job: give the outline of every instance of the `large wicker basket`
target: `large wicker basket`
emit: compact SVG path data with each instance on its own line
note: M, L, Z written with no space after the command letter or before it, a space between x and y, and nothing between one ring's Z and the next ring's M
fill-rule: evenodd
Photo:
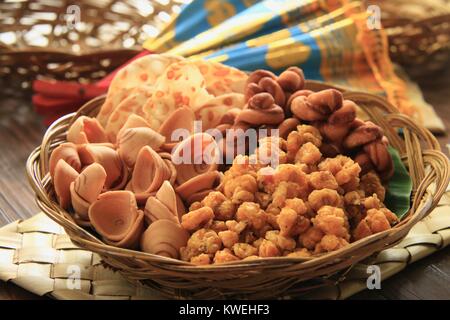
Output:
M49 156L52 150L65 140L66 131L72 122L82 115L95 116L105 97L96 98L84 105L78 112L62 117L47 130L41 145L32 152L27 163L27 172L39 206L47 215L64 227L71 239L79 246L100 254L106 264L118 270L130 280L139 280L170 298L181 298L186 297L203 299L236 297L257 298L271 298L293 296L317 286L338 282L345 278L345 274L357 262L372 257L378 252L396 244L405 237L413 225L428 215L437 204L449 183L449 166L447 157L440 152L439 144L430 132L399 113L385 99L364 93L344 92L344 97L355 101L374 122L383 127L393 147L399 151L412 179L413 187L411 198L411 209L401 222L391 229L357 241L339 250L310 259L288 258L269 258L218 265L204 266L195 266L189 263L146 253L109 246L104 243L91 232L77 225L70 214L59 207L48 171ZM309 81L306 86L314 90L332 87L328 85Z

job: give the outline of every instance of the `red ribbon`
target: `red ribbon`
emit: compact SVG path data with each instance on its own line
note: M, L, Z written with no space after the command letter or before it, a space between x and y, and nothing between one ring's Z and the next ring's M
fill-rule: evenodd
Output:
M94 98L107 92L109 86L113 78L118 71L134 60L151 53L148 50L144 50L100 80L91 84L83 84L73 81L41 80L37 80L33 81L33 89L34 93L32 99L35 111L44 116L44 124L49 125L58 118L68 113L75 111L85 103Z

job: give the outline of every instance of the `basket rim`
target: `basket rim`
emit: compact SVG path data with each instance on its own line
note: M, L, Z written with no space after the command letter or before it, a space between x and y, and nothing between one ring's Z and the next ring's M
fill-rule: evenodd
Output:
M36 173L42 165L44 145L49 134L56 128L67 127L81 115L86 115L86 109L96 103L102 102L106 97L103 95L90 100L77 111L60 118L51 125L45 134L41 145L36 148L30 155L27 162L27 173L31 185L36 194L36 200L41 210L64 228L74 242L82 247L87 247L91 250L98 253L103 257L107 255L117 258L127 258L135 261L142 260L146 263L164 264L179 271L192 273L225 270L223 271L250 269L260 266L279 268L288 267L294 265L301 265L305 267L318 266L327 261L339 258L342 252L348 252L376 243L389 235L399 233L400 237L388 246L394 245L404 237L409 229L433 208L445 190L440 184L434 194L426 187L415 211L410 210L400 223L387 230L350 243L342 249L309 258L281 257L263 258L246 261L242 260L228 263L200 266L184 261L135 250L120 248L104 243L103 241L68 218L70 214L66 212L67 216L63 216L55 211L53 207L58 205L49 198L47 188L51 186L48 171L40 180L36 179ZM355 98L382 103L389 113L389 119L410 122L418 129L427 132L428 130L416 124L404 115L398 113L393 105L383 98L369 93L349 91L342 87L318 81L306 80L307 84L320 90L333 88L343 92L346 98ZM429 140L430 152L421 152L423 157L440 158L443 168L444 175L441 180L447 180L447 185L450 178L448 159L442 154L438 143L433 143L432 135L429 131L424 140ZM430 171L424 178L423 183L436 179ZM142 267L132 267L136 270L147 270L149 266L144 264ZM83 235L74 240L72 232L78 232ZM399 150L404 159L405 150ZM109 257L105 258L108 264ZM46 197L42 193L47 192Z

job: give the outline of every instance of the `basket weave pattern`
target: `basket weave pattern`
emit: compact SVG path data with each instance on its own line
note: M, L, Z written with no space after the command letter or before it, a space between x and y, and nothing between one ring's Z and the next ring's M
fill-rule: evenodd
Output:
M430 0L426 1L418 0L365 0L367 5L373 4L379 6L381 10L381 21L389 40L389 46L390 56L393 61L402 65L412 77L422 77L441 70L449 63L450 57L450 0Z
M399 243L416 223L428 215L438 203L447 187L450 175L447 157L440 152L438 142L429 131L416 124L409 118L396 112L394 107L383 98L364 93L344 92L344 98L352 100L359 105L371 120L382 127L392 146L399 151L412 179L413 187L411 209L405 218L391 229L373 235L353 243L339 250L311 259L285 258L269 258L218 265L198 267L186 262L141 252L109 246L105 244L88 231L77 225L69 213L60 208L54 197L54 192L48 172L48 163L51 152L56 146L65 141L65 134L72 122L82 115L95 116L105 97L97 98L89 102L76 113L62 117L49 128L44 137L41 146L34 150L28 159L27 170L31 184L36 193L38 205L44 212L63 227L74 243L81 247L97 253L102 257L103 261L119 271L127 278L139 280L169 297L218 298L230 297L263 298L292 293L291 289L307 291L318 286L341 281L354 264ZM307 88L314 90L331 86L311 82L307 82ZM399 135L397 129L402 129L403 135Z
M141 49L141 45L146 39L156 37L160 31L167 23L171 15L180 10L180 6L189 1L185 0L155 1L149 0L134 1L130 0L75 1L67 0L44 1L37 0L35 1L16 1L0 4L0 23L1 27L0 52L0 76L10 79L25 81L33 80L37 75L62 80L75 80L83 82L91 82L102 78L137 54ZM81 25L73 26L75 12L70 10L71 6L79 9ZM4 86L11 85L11 81L4 81Z

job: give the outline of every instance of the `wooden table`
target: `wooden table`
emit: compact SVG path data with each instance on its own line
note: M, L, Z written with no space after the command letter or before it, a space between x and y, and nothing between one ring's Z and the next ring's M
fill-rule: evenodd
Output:
M29 97L22 97L16 94L12 96L4 92L0 92L0 218L0 226L14 221L18 219L25 219L38 212L33 193L29 186L25 173L25 163L28 155L40 142L45 129L41 123L41 119L33 112ZM408 266L405 270L382 283L382 290L365 291L356 295L351 299L450 299L450 247ZM450 128L450 66L440 76L430 77L425 81L420 82L426 100L434 106L436 110L444 120L447 128ZM0 282L0 299L44 299L28 292L12 284ZM448 155L446 144L449 143L447 136L442 136L437 138Z

